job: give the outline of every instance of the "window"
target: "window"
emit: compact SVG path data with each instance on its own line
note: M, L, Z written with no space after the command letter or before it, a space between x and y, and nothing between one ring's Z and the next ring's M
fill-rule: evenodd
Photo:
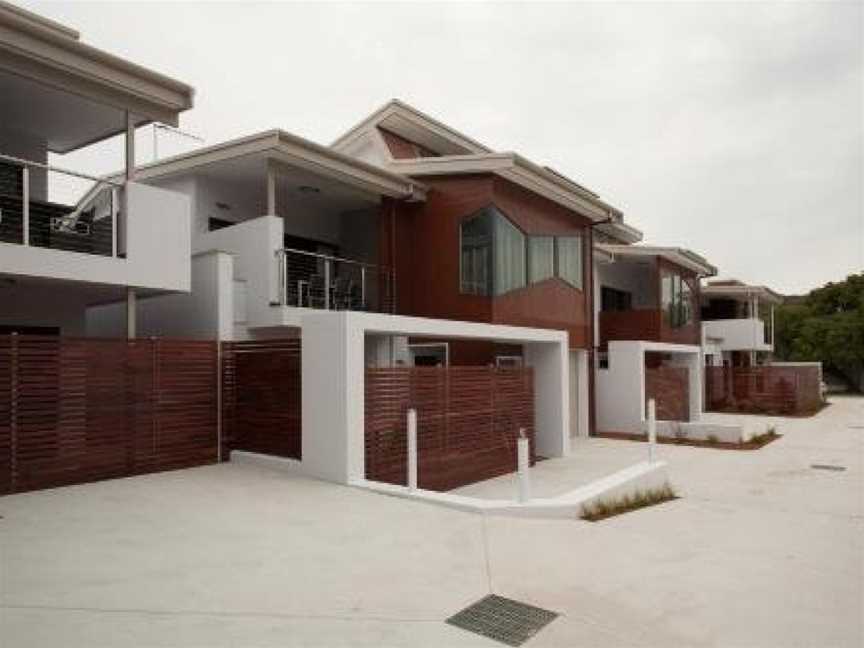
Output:
M570 284L576 288L582 289L583 285L583 271L582 236L570 236L568 237L556 237L557 261L557 276Z
M693 298L691 286L680 274L667 271L663 271L661 278L661 307L665 324L673 328L681 328L691 323L694 318Z
M554 276L555 265L554 252L554 237L548 236L537 236L528 238L528 279L529 283L533 283L545 280Z
M490 207L462 222L460 230L461 238L461 257L460 284L462 293L482 296L499 295L526 286L526 242L524 234L519 230L494 207Z
M632 293L604 286L601 289L601 311L625 311L632 310Z
M526 286L526 236L496 210L495 215L494 256L495 264L494 287L494 293L498 295Z

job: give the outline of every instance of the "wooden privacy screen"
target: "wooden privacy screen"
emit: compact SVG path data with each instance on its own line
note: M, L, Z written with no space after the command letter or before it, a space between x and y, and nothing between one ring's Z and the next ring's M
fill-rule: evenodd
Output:
M227 459L231 450L242 450L299 459L301 454L301 341L296 338L290 339L222 343L223 410L223 459Z
M705 367L706 410L730 412L778 414L800 414L813 412L821 406L821 380L819 366L773 366L769 365L754 367Z
M646 368L645 372L646 402L651 398L655 399L656 415L658 420L677 421L689 421L689 370L685 367L664 366L655 368Z
M421 488L443 491L511 472L516 469L516 441L520 428L524 428L531 441L532 464L534 460L534 418L533 371L529 368L509 369L458 367L434 367L367 369L365 376L365 458L367 479L405 485L407 478L407 409L416 408L418 415L418 481Z
M215 342L142 339L133 341L2 334L0 338L0 493L11 493L213 463L218 459L217 401L218 350Z

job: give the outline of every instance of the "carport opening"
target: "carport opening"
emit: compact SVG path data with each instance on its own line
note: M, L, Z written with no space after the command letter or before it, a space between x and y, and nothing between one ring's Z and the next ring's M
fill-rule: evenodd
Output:
M535 414L535 371L525 360L526 352L523 345L482 340L466 340L380 335L367 335L365 342L366 355L365 378L365 476L368 480L403 485L407 484L407 411L416 409L418 420L418 484L423 489L445 491L517 471L517 440L522 429L529 440L531 465L538 459Z

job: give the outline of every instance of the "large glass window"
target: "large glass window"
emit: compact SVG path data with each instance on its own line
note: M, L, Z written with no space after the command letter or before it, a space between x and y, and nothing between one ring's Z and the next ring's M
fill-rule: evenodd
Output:
M661 275L661 307L665 323L672 328L681 328L691 323L694 318L694 311L692 290L687 280L683 278L680 274L664 270Z
M526 286L526 242L524 234L518 229L494 207L489 207L462 222L461 227L461 260L460 283L462 293L487 296L493 294L497 295Z
M495 209L494 264L495 268L494 281L494 293L498 295L526 286L526 242L524 234Z
M465 294L480 295L486 296L492 294L492 252L493 230L492 221L485 211L464 221L461 225L461 292Z
M583 245L581 236L569 236L567 237L556 237L557 259L557 276L578 289L582 289L583 285Z
M554 252L554 237L548 236L528 237L528 279L529 283L533 283L545 280L554 276L555 263Z

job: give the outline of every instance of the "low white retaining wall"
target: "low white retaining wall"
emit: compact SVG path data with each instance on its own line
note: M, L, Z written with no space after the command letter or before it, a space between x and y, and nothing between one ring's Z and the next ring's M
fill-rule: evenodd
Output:
M768 417L752 417L728 415L703 415L703 420L695 422L657 421L657 434L661 437L674 438L678 437L691 440L708 441L710 437L719 442L736 443L744 443L759 435L766 433L772 428L779 433L776 419Z
M498 515L510 515L546 518L577 518L581 516L584 507L601 500L613 500L642 491L657 489L668 483L668 471L665 461L639 463L556 497L532 499L522 504L515 500L485 499L419 489L410 491L407 487L364 480L354 481L351 485L382 494L421 501L470 512Z

